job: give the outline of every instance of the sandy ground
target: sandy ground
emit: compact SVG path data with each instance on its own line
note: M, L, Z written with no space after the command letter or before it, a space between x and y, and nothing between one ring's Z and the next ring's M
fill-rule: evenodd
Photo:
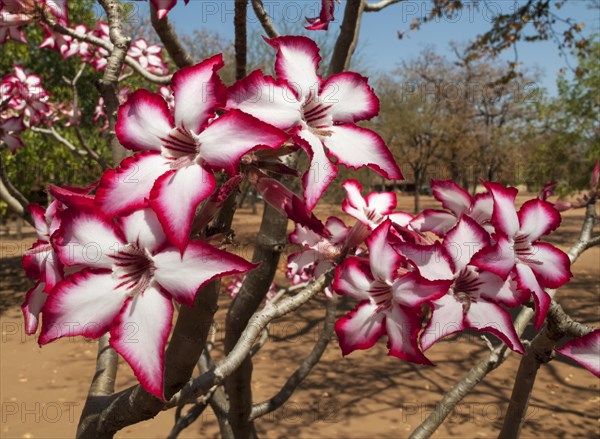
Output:
M258 433L264 437L336 438L405 437L426 417L445 392L487 353L487 348L477 334L464 334L436 344L427 354L437 367L425 367L409 364L388 355L383 341L368 352L356 352L343 359L336 340L330 344L321 362L284 407L257 422ZM25 336L19 306L30 283L20 268L20 254L35 240L30 228L24 240L15 242L14 237L2 237L0 276L0 362L1 438L73 438L94 367L96 344L79 338L59 340L43 348L38 347L34 337ZM543 366L539 373L522 437L559 437L596 438L600 436L600 380L563 357ZM255 358L253 393L256 402L272 396L295 369L297 364L310 350L322 327L325 301L322 297L306 305L297 314L274 323L267 343ZM500 369L493 372L458 406L437 433L436 437L484 438L496 436L506 410L519 357L514 353ZM569 314L581 322L596 326L600 324L600 248L594 248L585 253L573 267L575 278L559 292L558 298ZM165 438L173 423L173 411L162 413L152 420L128 427L116 435L123 438ZM565 213L562 228L551 237L552 242L565 250L574 241L580 227L583 211ZM240 252L254 239L260 217L243 208L237 216L236 231ZM182 438L219 437L215 416L208 409L201 418L181 434ZM117 388L122 389L137 382L125 361L120 361ZM217 323L222 325L229 297L223 293ZM321 218L339 211L337 206L316 211ZM410 209L411 197L400 197L400 207ZM337 312L340 316L354 305L348 302ZM218 345L224 335L221 326L216 339ZM436 206L426 196L424 207Z

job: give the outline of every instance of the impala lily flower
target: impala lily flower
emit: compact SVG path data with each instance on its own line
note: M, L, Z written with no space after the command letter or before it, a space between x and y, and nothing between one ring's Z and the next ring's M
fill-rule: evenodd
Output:
M315 42L305 37L284 36L266 41L277 50L275 70L279 80L264 76L260 71L256 71L232 86L228 92L227 107L239 109L275 126L290 132L294 141L305 150L310 158L310 167L303 177L304 199L309 211L313 208L322 194L337 174L337 163L353 168L368 166L388 179L401 179L402 175L390 152L381 137L373 131L357 126L355 122L372 118L379 112L379 101L363 76L350 72L337 74L324 81L316 71L320 60L319 49ZM331 163L328 155L336 158L336 164Z
M151 0L152 5L156 8L158 18L161 19L168 14L169 11L174 7L178 0ZM184 0L186 5L189 3L189 0Z
M333 288L337 293L348 295L362 302L350 313L336 322L335 329L344 356L357 349L370 349L382 335L387 334L389 354L408 361L423 364L432 364L421 352L417 340L421 327L420 305L438 298L445 294L450 284L447 280L427 281L409 265L403 263L403 259L388 242L391 221L386 219L367 240L369 259L353 257L347 258L337 270Z
M48 95L45 89L41 85L41 80L39 76L34 74L30 75L26 74L22 67L16 65L14 68L15 73L4 77L0 86L3 96L9 96L8 106L17 112L21 112L30 119L31 123L36 123L49 112L48 102Z
M175 104L173 118L165 101L161 96L142 89L133 93L125 105L120 107L116 129L117 136L122 145L135 151L148 151L125 160L117 170L108 170L102 178L96 199L102 210L109 214L126 212L141 206L149 199L171 242L181 249L185 246L197 206L215 190L216 182L211 170L223 169L230 174L235 174L240 157L250 150L259 147L278 148L288 137L285 133L238 110L231 110L217 117L215 111L224 104L225 88L216 72L223 66L222 55L217 55L195 66L182 69L175 73L172 80Z
M295 230L290 234L289 239L292 244L300 245L309 249L292 254L288 258L288 271L287 276L295 284L303 281L307 273L309 273L316 278L330 270L337 262L341 255L343 254L347 236L350 229L338 218L332 216L328 218L324 228L323 234L319 234L304 226L297 224Z
M149 45L145 39L139 39L132 44L128 52L129 56L137 60L142 67L154 74L163 75L168 73L168 68L162 58L162 47L158 45Z
M439 236L444 236L450 229L454 227L462 215L468 215L481 225L489 232L493 231L491 220L493 208L493 200L491 194L487 193L483 194L478 194L473 197L467 192L451 180L433 180L431 184L434 197L441 202L443 206L448 211L431 209L426 209L411 221L411 227L416 230L422 232L430 231Z
M468 328L483 332L489 332L497 336L513 350L520 353L524 351L509 314L500 304L516 306L526 301L527 294L517 288L517 284L511 279L504 280L495 274L477 269L472 263L473 255L490 245L489 235L476 221L464 214L455 227L448 232L442 244L438 242L429 246L421 246L404 243L397 244L396 248L413 264L418 268L422 276L430 280L448 279L452 281L448 293L432 302L433 309L432 316L421 337L422 346L425 351L441 338Z
M328 30L329 23L334 20L334 13L335 5L334 0L321 0L321 8L320 13L318 17L310 18L307 17L306 20L311 24L305 27L308 30ZM341 0L338 0L339 4Z
M61 204L55 199L46 210L36 204L29 204L28 209L32 216L34 223L38 240L23 254L22 265L28 277L38 281L26 294L25 299L21 307L25 322L25 332L29 335L34 334L37 330L41 310L46 301L49 292L53 289L55 285L63 279L63 268L50 242L53 234L61 223L57 214Z
M597 377L600 378L600 329L597 329L586 335L578 338L572 339L559 349L556 349L557 352L575 361L587 369Z
M15 153L17 149L22 148L24 145L17 133L24 131L26 127L23 120L23 116L17 116L6 118L0 116L0 142L5 144L12 153Z
M28 24L32 21L31 17L27 15L18 13L14 13L4 10L0 10L0 44L4 44L9 36L12 41L22 42L26 44L27 40L23 31L22 27Z
M143 387L159 398L163 398L164 350L171 327L173 310L172 299L192 307L199 289L209 281L230 274L241 273L251 269L253 265L238 257L198 241L191 241L183 253L168 244L165 234L154 212L147 208L119 218L116 225L92 208L68 209L62 216L61 227L56 233L56 247L60 260L67 266L83 266L84 268L57 285L44 306L42 331L38 342L43 345L61 337L80 335L96 339L110 330L110 343L130 364Z
M561 218L557 210L548 202L537 199L526 201L517 214L514 203L518 191L514 188L506 188L496 183L486 183L486 187L493 197L494 207L492 219L496 232L496 244L483 250L473 258L472 264L506 279L511 272L516 273L516 280L520 289L531 292L536 305L535 324L537 328L541 327L546 315L551 299L543 288L558 288L567 282L571 277L569 258L565 253L550 244L538 241L541 236L548 234L559 226Z

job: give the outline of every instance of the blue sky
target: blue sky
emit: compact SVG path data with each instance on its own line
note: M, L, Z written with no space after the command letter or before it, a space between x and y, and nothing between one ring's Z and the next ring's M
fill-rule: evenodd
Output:
M431 7L430 1L406 1L391 6L379 12L364 14L359 41L360 59L368 64L369 73L392 70L403 61L415 58L424 47L434 46L438 52L450 55L449 45L451 41L459 43L471 40L489 28L494 14L510 12L516 3L510 0L487 0L487 8L467 8L453 21L442 20L426 24L420 30L407 31L413 18L426 15ZM199 27L217 32L227 39L233 40L233 25L234 5L233 0L191 0L187 6L180 0L169 16L179 32L190 33ZM517 47L519 62L527 69L539 69L542 74L540 85L554 94L556 89L555 82L558 71L568 66L567 62L559 52L556 43L549 42L519 43ZM304 16L318 16L321 0L263 0L266 9L277 23L294 23L297 29L304 21ZM599 32L600 10L588 7L600 0L568 0L558 13L562 17L569 17L585 24L584 34ZM335 19L328 32L337 32L343 16L345 1L336 6ZM250 7L248 16L253 27L260 28ZM147 4L136 3L140 14L148 14ZM511 49L501 57L507 60L514 60L515 54ZM403 39L397 39L397 32L408 31ZM577 62L569 56L570 65L575 66Z

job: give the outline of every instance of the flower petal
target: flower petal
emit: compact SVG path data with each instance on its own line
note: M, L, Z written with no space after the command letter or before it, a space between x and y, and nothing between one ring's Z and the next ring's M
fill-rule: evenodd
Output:
M465 328L464 319L463 306L452 296L447 294L432 302L432 316L426 327L421 335L421 346L423 351L427 350L440 339L461 331Z
M507 239L504 235L499 235L497 238L497 243L490 247L486 247L481 250L472 257L470 264L493 273L499 276L503 279L506 279L508 275L514 267L516 258L514 247Z
M166 101L158 94L152 93L144 89L140 89L131 94L126 103L119 108L115 131L121 145L134 151L143 150L161 151L162 139L167 137L173 126L173 119L169 111Z
M328 111L333 118L333 122L338 123L353 123L358 121L370 119L378 114L380 106L379 101L372 88L368 84L368 79L355 72L345 72L333 75L324 82L319 93L319 100L325 105L330 106Z
M456 225L458 219L453 214L445 211L429 209L426 209L414 218L410 223L412 228L420 232L425 232L429 231L439 236L444 236L450 229Z
M284 36L266 40L267 43L277 50L275 65L275 71L278 78L287 81L290 87L295 91L297 95L306 98L311 94L316 95L319 89L321 83L321 79L317 72L318 66L321 59L318 47L314 41L306 37L300 36Z
M388 179L403 179L401 172L391 153L380 136L376 133L368 129L349 124L344 124L327 127L327 131L331 132L331 135L323 137L323 142L331 154L335 156L339 163L351 168L356 169L366 166Z
M264 76L260 70L256 70L249 75L236 83L227 90L227 109L238 109L278 128L284 130L288 129L302 121L301 104L292 91L285 83L277 81L269 76Z
M540 242L532 245L532 255L526 262L534 272L541 286L549 288L558 288L568 282L572 275L570 268L570 261L568 256L562 251L548 243Z
M489 224L492 218L494 207L494 200L491 194L487 193L481 193L475 195L472 207L469 216L481 225Z
M542 236L548 234L559 226L561 221L561 217L558 211L548 202L537 199L533 199L524 203L518 213L518 217L520 222L520 232L527 236L528 242L533 242L537 240Z
M125 236L127 242L136 244L152 253L159 249L167 243L167 238L155 212L149 208L145 208L134 212L126 216L117 219L119 225Z
M421 318L415 311L393 303L391 311L386 313L385 325L388 338L387 346L389 350L389 355L408 361L419 364L432 365L432 363L425 357L418 344L418 336L421 329Z
M170 169L171 161L154 152L146 152L137 154L122 161L119 168L106 170L101 178L94 202L103 212L110 216L130 212L143 207L148 203L151 190L156 180Z
M128 299L118 316L111 331L110 344L130 365L141 384L146 390L159 398L164 400L163 388L164 384L164 364L165 348L172 324L173 306L170 298L160 291L157 286L152 285L139 295Z
M551 302L550 296L542 289L531 268L527 265L520 263L515 265L516 271L516 279L518 287L523 290L528 291L532 294L535 304L535 310L534 323L536 328L539 329L542 325L544 321Z
M374 280L369 267L369 262L366 258L348 257L344 261L336 270L335 278L332 287L334 291L341 295L347 295L357 300L370 300L370 296L368 293Z
M289 137L286 133L252 116L237 110L231 110L210 124L198 137L200 145L200 156L209 165L217 169L223 168L230 174L235 174L240 157L256 147L263 147L274 149L282 145Z
M377 312L377 306L368 302L362 302L352 311L337 321L335 325L335 331L337 335L342 354L345 356L357 349L365 350L371 348L385 332L384 322L385 314Z
M82 208L80 209L68 209L63 212L61 226L55 234L55 248L61 262L67 266L80 265L102 268L111 268L114 261L111 256L116 254L125 242L124 238L118 229L105 217L98 212Z
M371 271L376 279L385 283L391 283L400 265L402 258L392 247L388 241L388 237L392 221L386 220L372 232L372 234L366 239L366 243L369 250L369 258Z
M482 285L479 289L480 295L489 301L506 305L510 307L514 307L522 304L528 301L530 296L530 292L519 288L512 274L504 280L495 274L487 271L481 271L478 276Z
M294 138L295 142L304 149L309 156L310 160L309 168L302 178L304 190L304 198L306 206L309 211L313 209L329 185L335 178L337 174L337 167L331 163L326 154L320 139L308 130L300 130Z
M556 349L557 352L570 358L578 363L594 374L596 377L600 378L600 329L596 329L587 335L577 338L571 340L559 349Z
M213 192L216 186L215 177L199 165L194 163L176 170L168 171L157 179L150 193L151 206L157 215L169 240L182 251L188 240L197 206Z
M48 297L48 294L44 292L44 283L38 281L33 288L30 289L26 294L25 299L21 307L25 323L25 331L27 335L35 334L37 330L39 321L39 315Z
M487 232L478 224L474 220L467 216L462 216L455 227L448 232L443 242L443 246L454 262L455 270L457 272L461 271L470 262L474 255L484 248L490 246L490 238Z
M127 297L126 290L117 288L119 280L113 277L112 272L108 270L85 269L76 273L57 285L46 301L43 312L44 316L39 342L41 346L61 337L81 335L90 338L98 338L108 331L112 326Z
M432 245L418 245L407 243L398 243L393 246L397 250L418 268L419 272L424 278L432 281L441 280L448 280L453 279L455 271L452 260L445 250L439 242L436 242Z
M45 214L45 210L39 204L35 203L31 203L26 207L31 214L38 239L44 241L49 242L49 235L48 224L46 220Z
M222 55L218 54L196 65L183 68L173 75L171 86L173 90L174 100L174 114L176 127L184 128L197 134L217 108L224 106L226 98L226 89L217 72L224 64Z
M432 191L435 198L442 203L443 207L451 211L458 217L470 209L472 202L471 196L466 191L451 180L433 180L431 184Z
M509 314L500 306L484 300L478 300L470 304L469 310L466 315L465 320L467 327L473 328L481 332L488 332L494 334L499 338L511 349L516 352L523 354L525 353L524 349L515 330L513 323Z
M235 255L218 249L199 241L190 241L183 253L174 247L170 247L154 255L155 272L154 279L164 289L179 302L192 306L198 290L209 281L231 274L245 273L256 266Z
M518 192L516 188L510 187L506 188L497 183L488 182L483 184L492 195L494 200L494 208L492 217L492 221L496 230L505 234L512 238L518 231L520 227L518 218L515 207L515 199Z
M411 272L396 280L393 284L392 291L394 300L401 304L412 308L416 308L422 304L428 302L438 299L447 293L452 282L451 280L431 281L427 280L415 272Z

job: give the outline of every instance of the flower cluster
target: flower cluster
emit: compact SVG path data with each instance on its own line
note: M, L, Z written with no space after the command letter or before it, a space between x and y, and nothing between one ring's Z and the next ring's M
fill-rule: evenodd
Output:
M209 223L245 178L275 199L280 210L320 235L322 243L329 242L336 250L320 250L316 242L312 251L330 261L357 245L389 212L391 195L362 197L355 181L347 208L367 223L348 229L333 218L324 225L309 211L332 179L319 180L309 169L303 183L308 199L296 195L261 170L295 172L278 160L296 150L305 150L317 166L325 159L328 167L335 170L338 163L353 167L369 166L385 177L400 178L400 172L385 145L374 132L358 127L353 122L375 116L379 103L363 76L342 73L323 82L316 71L319 56L316 44L305 37L283 37L268 41L276 50L276 70L280 80L266 77L258 70L228 89L217 74L224 64L221 54L174 73L170 88L155 94L143 89L133 92L119 109L116 133L121 144L135 152L116 168L107 170L96 184L84 189L50 187L50 193L56 198L45 212L38 206L31 206L40 240L24 256L25 272L37 282L27 295L23 308L28 333L35 333L41 316L40 345L62 337L79 335L95 338L109 332L111 345L128 361L144 388L158 397L163 397L164 349L170 333L174 301L191 307L200 288L208 281L230 274L242 274L255 266L212 245L220 241L210 234ZM271 95L282 94L271 103L266 95L254 100L246 99L255 82L265 87L272 84ZM142 53L148 47L136 46L149 65L155 64L155 49ZM340 158L333 164L326 158L323 144ZM287 108L284 118L272 119L283 106ZM308 83L306 73L297 66L307 67L314 84ZM317 274L331 266L324 263L314 269ZM340 96L326 92L333 83ZM362 107L351 94L366 98ZM360 148L346 143L350 134ZM310 268L297 266L298 274ZM96 118L104 117L98 108Z
M441 338L468 328L495 335L515 351L523 353L523 348L506 308L522 305L532 297L535 304L535 325L539 328L544 320L551 300L544 288L558 288L571 278L569 258L562 251L539 240L560 225L560 214L550 203L537 198L525 202L518 212L515 207L516 189L489 182L484 183L488 192L474 198L451 181L434 181L432 185L434 195L446 210L427 210L411 220L405 215L394 221L394 213L383 219L366 239L368 257L347 257L337 268L333 289L340 294L347 295L360 301L355 310L337 322L336 329L343 354L372 347L383 334L387 335L389 354L412 362L430 364L423 353ZM423 232L434 232L438 237L435 241Z

